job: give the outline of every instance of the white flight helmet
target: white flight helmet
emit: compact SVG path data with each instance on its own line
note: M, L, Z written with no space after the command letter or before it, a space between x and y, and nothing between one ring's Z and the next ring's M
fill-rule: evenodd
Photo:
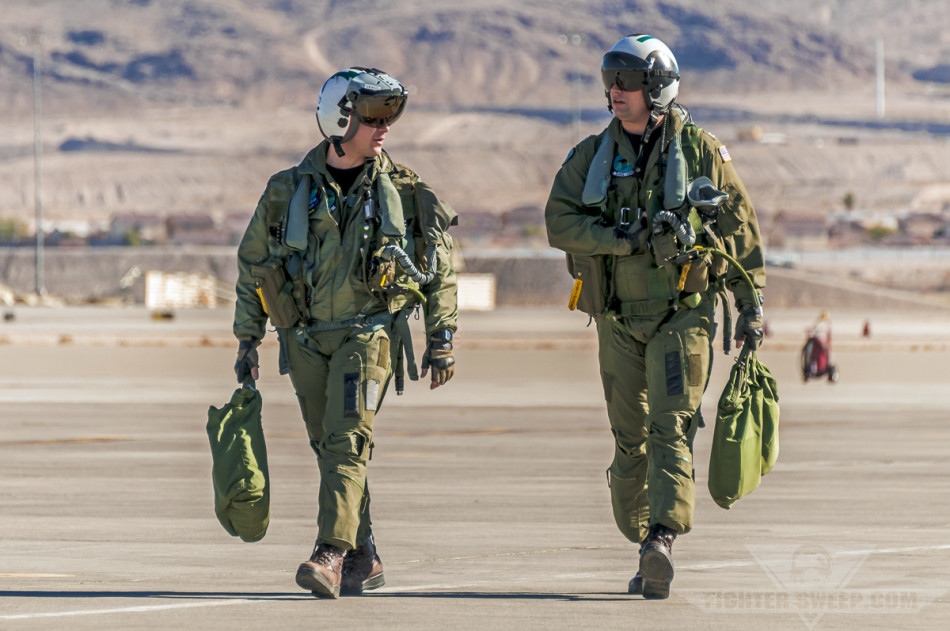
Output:
M321 88L318 98L316 117L322 135L332 143L338 154L343 155L339 145L352 138L361 123L373 127L379 127L393 123L404 111L408 93L398 81L386 73L374 68L353 67L334 73Z
M678 93L678 86L680 77L678 65L672 51L661 41L653 36L642 34L633 34L621 39L605 54L602 64L602 77L610 108L609 90L616 83L621 90L630 91L641 90L648 108L658 113L667 112L672 105Z

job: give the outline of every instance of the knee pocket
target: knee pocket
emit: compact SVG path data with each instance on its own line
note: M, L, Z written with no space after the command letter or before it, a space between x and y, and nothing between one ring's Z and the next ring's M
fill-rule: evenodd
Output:
M324 437L320 444L320 450L322 454L343 456L354 459L363 459L367 454L371 440L370 438L358 432L346 432L344 433L335 433Z

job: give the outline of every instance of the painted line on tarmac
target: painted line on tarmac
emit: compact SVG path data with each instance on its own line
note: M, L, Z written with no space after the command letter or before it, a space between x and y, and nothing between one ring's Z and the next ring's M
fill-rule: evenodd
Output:
M85 615L95 615L119 613L146 612L175 609L244 604L258 601L258 599L231 599L229 600L209 601L193 603L183 603L164 605L156 605L94 610L81 610L61 612L38 613L10 615L0 615L0 620L11 620L74 616Z
M231 605L284 600L296 600L294 597L281 596L272 598L236 599L162 605L153 605L108 609L8 615L0 615L0 620L11 620L110 614L115 613L130 613ZM507 579L503 581L494 580L474 581L452 584L427 584L385 587L372 592L375 593L396 593L429 590L452 590L484 586L496 586L500 583L511 584L532 583L595 578L599 576L621 574L628 575L630 568L622 570L565 574ZM950 544L930 546L919 546L895 548L881 548L846 551L842 555L897 554L911 552L950 550ZM758 563L753 560L688 565L677 568L681 570L702 570L752 566ZM527 552L498 555L488 555L484 557L457 557L450 560L461 560L521 555ZM584 549L601 549L597 547L560 548L542 551L549 552ZM420 560L407 563L422 563L426 561ZM429 562L450 559L433 559Z
M149 605L108 609L90 610L82 610L26 614L0 615L0 620L34 619L39 618L64 617L86 615L97 615L117 613L129 613L159 611L165 610L246 604L260 602L273 602L287 600L312 599L311 594L301 594L301 597L284 595L272 597L261 597L238 599L212 600L197 602L162 605Z
M0 446L48 445L64 444L87 443L103 443L131 441L136 439L125 437L112 437L106 436L104 437L88 437L82 438L60 439L24 440L0 441Z

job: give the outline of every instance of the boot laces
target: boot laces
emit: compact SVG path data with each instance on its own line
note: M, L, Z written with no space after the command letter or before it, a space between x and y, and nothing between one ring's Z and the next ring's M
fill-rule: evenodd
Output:
M333 563L339 555L335 552L336 549L328 545L320 545L314 552L312 562L323 565L329 565Z

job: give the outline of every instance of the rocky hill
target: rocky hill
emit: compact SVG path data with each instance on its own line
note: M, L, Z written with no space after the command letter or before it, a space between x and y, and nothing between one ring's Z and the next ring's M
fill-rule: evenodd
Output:
M310 2L305 0L5 0L0 36L0 98L7 113L30 108L31 50L20 38L34 32L42 33L46 106L50 113L140 106L144 103L267 105L310 102L323 79L337 68L354 63L382 67L412 85L416 102L461 107L547 107L570 98L570 78L578 77L587 91L597 93L599 57L618 37L631 32L659 33L675 49L687 83L701 83L705 91L773 89L807 85L811 88L840 87L865 81L874 70L867 34L839 28L831 16L852 22L855 7L864 2L803 3L718 1L698 3L681 0L596 0L580 3L569 0L474 0L467 2L360 0ZM932 36L910 48L898 47L888 56L897 74L930 71L950 47L934 19L912 20L908 14L922 16L925 4L935 8L945 3L922 1L898 8L883 2L868 14L902 16L904 23L928 25ZM579 46L559 41L560 34L581 35Z
M411 89L410 108L386 141L395 158L413 166L460 211L502 212L523 207L541 208L562 157L581 136L598 131L607 122L598 70L602 52L623 34L655 32L674 47L683 72L682 100L695 107L696 119L731 144L749 127L760 125L774 144L750 143L729 147L761 212L824 212L839 207L843 193L854 190L859 207L886 208L907 204L950 179L944 139L950 129L950 92L931 80L950 59L950 38L943 33L950 7L944 0L890 3L879 0L716 0L700 3L683 0L470 0L464 3L409 0L4 0L0 41L0 218L30 222L33 214L32 48L28 36L38 33L42 88L43 196L46 219L64 222L105 221L114 213L250 213L269 174L297 161L318 139L312 111L319 86L334 69L354 64L376 66L393 73ZM887 37L888 119L874 117L874 37ZM575 110L583 112L579 129L570 125Z

